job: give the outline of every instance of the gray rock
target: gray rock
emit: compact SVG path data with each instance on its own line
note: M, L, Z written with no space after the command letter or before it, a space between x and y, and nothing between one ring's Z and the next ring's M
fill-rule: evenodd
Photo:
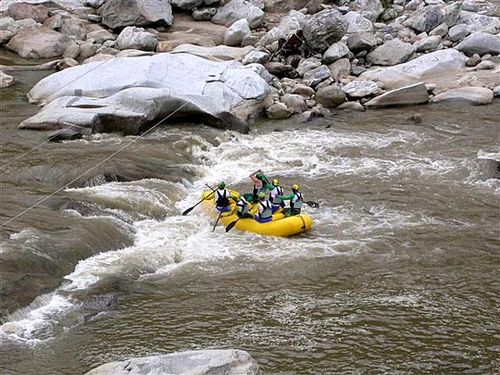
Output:
M347 40L347 45L350 51L356 53L360 51L366 50L370 50L377 45L377 41L375 35L371 33L353 33Z
M289 110L296 114L297 113L301 113L309 109L308 108L308 107L305 100L302 96L295 94L285 94L280 99L282 103L286 105Z
M492 61L486 60L484 61L483 61L478 64L476 69L479 70L491 70L495 69L496 65Z
M481 32L475 32L465 38L461 43L456 46L456 49L463 52L468 55L473 55L471 54L478 53L479 55L490 54L496 55L500 53L500 38L499 36Z
M342 104L337 107L337 109L339 109L347 111L364 111L365 109L363 106L363 105L356 101L352 101L354 102L347 102Z
M494 95L494 97L500 97L500 86L496 86L493 91Z
M342 42L338 42L332 44L323 55L323 60L322 58L323 63L328 64L332 63L348 55L349 51L348 47L343 43Z
M320 51L326 50L331 44L340 40L345 34L347 30L347 22L344 17L339 12L334 9L327 9L313 15L304 23L303 27L304 37L309 46Z
M397 18L400 14L394 7L389 8L385 9L381 17L384 22L387 22Z
M330 78L330 71L327 66L323 65L308 71L304 74L303 79L305 84L311 87L315 87L320 83L328 78Z
M259 375L260 372L257 364L247 352L239 350L203 350L199 351L189 351L156 356L137 358L133 358L120 362L113 362L102 365L86 373L86 375L145 375L162 374L177 375L190 374L205 375L214 374L237 375Z
M15 79L11 76L6 74L1 70L0 71L0 89L6 88L11 86L15 83Z
M170 0L134 0L130 1L116 0L107 0L100 9L103 24L113 29L122 28L128 26L146 26L152 24L167 26L171 25L173 20L172 9L170 4Z
M428 102L428 94L426 86L423 82L421 82L412 85L389 91L368 101L365 105L367 107L380 107L397 106L406 105L423 104Z
M458 19L457 23L465 24L468 25L471 31L479 31L494 34L500 32L500 17L492 17L471 12L461 11Z
M175 110L179 110L179 115L184 114L191 115L193 120L206 121L210 124L246 131L249 127L243 122L252 114L258 112L263 105L270 91L269 85L256 73L237 62L218 62L187 54L165 54L151 56L127 58L116 57L104 62L90 63L65 70L51 75L38 82L27 95L31 102L48 103L38 114L24 121L20 126L24 128L61 128L68 124L90 128L97 132L105 130L109 126L138 129L145 124L163 118Z
M423 55L408 62L391 67L379 68L372 69L362 74L360 79L379 81L384 84L384 89L397 88L414 83L422 81L429 78L442 77L455 77L458 72L464 67L467 59L463 54L454 49L445 49Z
M209 8L205 8L197 9L193 10L192 15L193 19L196 20L200 21L207 20L205 21L211 20L211 19L217 12L217 8L211 7L207 7Z
M415 51L420 52L430 52L438 50L443 48L442 42L442 38L439 36L429 36L429 37L421 39L420 41L415 42L413 46L414 46Z
M471 30L469 26L465 24L459 24L450 28L448 32L448 36L451 41L456 42L460 41L468 35L470 34Z
M322 105L327 108L334 108L345 102L346 98L346 94L338 85L334 84L335 85L331 85L318 89L316 96L316 101Z
M243 18L246 18L249 24L250 28L256 28L262 23L264 16L264 12L260 9L249 2L244 0L232 0L222 7L218 9L216 14L212 17L211 21L214 23L229 26L235 22Z
M266 109L266 114L268 118L273 119L284 119L288 118L292 115L292 111L290 111L286 105L282 103L277 103L272 105Z
M371 64L376 65L386 65L391 66L399 64L404 62L408 60L412 55L414 53L414 49L412 45L407 43L402 42L398 39L394 39L389 41L378 47L367 55L367 59Z
M296 83L291 90L291 93L294 94L299 95L303 97L308 99L312 97L315 93L314 89L308 86L302 84Z
M360 98L378 94L380 92L380 88L376 83L372 81L357 80L349 83L343 87L343 91L350 97L355 98Z
M465 103L473 105L482 105L491 104L493 100L494 95L492 90L486 88L480 87L463 87L451 90L435 95L431 102L449 102L449 101Z
M250 36L251 32L247 19L243 18L243 19L237 21L232 24L226 31L224 35L224 44L230 46L237 46L241 44L244 38Z
M469 67L474 67L477 65L481 62L481 57L477 54L473 54L466 62L466 66Z
M27 27L20 30L15 36L11 38L7 46L8 49L12 50L22 57L27 58L47 58L61 56L69 45L71 44L71 40L67 36L63 34L44 27L38 27Z
M83 135L82 132L77 129L73 128L68 128L64 129L61 129L53 131L48 133L47 137L50 142L60 142L66 140L74 140L82 138Z
M423 3L424 5L424 0L411 0L406 4L405 9L407 11L416 11Z
M101 23L102 21L102 17L100 15L90 14L88 16L87 14L87 19L92 22L97 23Z
M158 43L157 39L150 33L141 28L130 26L125 28L118 36L115 43L115 48L120 50L131 49L135 49L147 51L154 51Z
M300 61L300 62L296 69L297 72L300 77L303 77L305 73L318 67L322 65L321 60L317 58L313 57L312 57Z
M8 43L11 38L15 35L15 32L11 30L4 30L0 29L0 45L2 45Z
M442 22L446 24L448 28L453 26L456 25L460 15L461 9L461 3L457 1L449 4L442 7L443 13L443 20Z
M104 4L106 0L86 0L85 3L85 5L87 5L95 9L97 9L101 7Z
M417 14L413 16L407 20L403 22L403 25L411 28L419 32L429 32L441 24L444 18L444 14L440 6L427 6L416 11Z
M80 47L78 44L74 43L72 44L70 44L65 50L63 54L63 57L66 58L75 59L79 56L80 52Z
M117 37L107 30L103 29L99 29L101 30L96 30L88 33L87 36L87 40L92 40L96 43L98 44L102 44L106 41L111 40L115 40L116 38Z
M279 76L283 75L293 70L293 67L289 65L284 64L280 62L279 62L272 61L268 62L264 65L268 72L274 75Z
M192 10L202 5L205 2L202 0L171 0L171 4L174 6L183 10Z
M87 42L82 44L79 47L79 57L82 61L83 60L95 55L100 47L99 45Z
M448 24L443 23L432 30L429 34L431 36L438 36L442 38L444 38L447 34L449 29L447 25Z
M352 11L347 13L344 17L348 24L347 33L368 32L373 31L373 25L371 21L367 18L363 17L360 13Z
M61 14L57 14L47 19L44 23L44 26L51 29L58 31L64 34L79 40L84 40L86 36L86 29L84 23L80 20L76 18L66 15Z
M16 22L12 17L0 17L0 30L7 30L12 31L16 34L19 29L19 27Z
M353 9L358 11L365 17L374 22L378 19L378 17L382 14L384 10L384 6L380 0L355 0L351 5Z
M255 63L245 65L245 69L249 69L257 74L268 83L270 83L274 78L266 69L263 65Z
M361 66L357 65L359 66L352 66L351 69L351 74L356 77L361 75L362 74L367 71L367 68L363 67L365 66Z
M350 74L351 70L351 64L348 58L342 58L333 63L328 66L329 68L331 77L336 81L343 77L347 77Z
M267 53L256 49L251 51L243 58L242 63L245 65L254 63L263 64L264 64L269 61L270 55Z

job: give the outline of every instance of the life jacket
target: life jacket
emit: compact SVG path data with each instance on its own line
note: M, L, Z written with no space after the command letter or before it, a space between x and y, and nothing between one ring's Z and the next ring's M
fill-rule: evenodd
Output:
M267 219L271 217L272 217L272 206L270 201L268 200L263 201L259 202L259 215L260 219Z
M230 205L229 199L231 195L230 194L226 189L225 189L221 191L220 189L216 191L216 206L219 207L226 207Z
M236 206L238 207L237 211L240 215L244 215L248 213L250 209L249 203L245 198L244 196L241 196L240 200L237 202Z
M297 191L294 195L294 196L290 201L290 206L292 210L300 210L302 206L303 202L303 198L302 193L298 192Z
M269 199L273 205L280 205L282 201L276 197L278 196L282 196L284 193L282 188L278 186L275 186L273 190L271 191L269 195Z

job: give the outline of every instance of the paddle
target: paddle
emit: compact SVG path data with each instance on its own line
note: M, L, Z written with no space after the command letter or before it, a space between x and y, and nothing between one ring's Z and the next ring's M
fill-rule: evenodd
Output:
M230 223L226 228L226 233L230 231L236 224L241 218L238 218L238 219Z
M320 206L318 202L312 201L305 201L304 203L313 208L319 208L319 206Z
M189 208L182 213L182 216L184 216L188 214L190 212L201 203L213 194L215 193L215 190L209 186L212 191L212 193L211 193L206 196L201 200L193 206Z
M216 230L215 229L220 219L223 212L222 210L219 214L217 219L213 227L212 232Z

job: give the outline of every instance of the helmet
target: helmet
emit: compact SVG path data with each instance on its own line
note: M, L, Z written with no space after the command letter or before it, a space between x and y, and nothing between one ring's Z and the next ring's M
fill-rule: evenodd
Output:
M278 186L279 184L279 180L277 179L273 179L272 183L274 186Z
M226 185L224 181L220 181L222 182L219 182L218 187L220 189L224 189Z
M299 191L300 188L298 184L294 184L292 187L292 190L297 191Z
M263 192L259 192L258 194L258 198L260 199L264 199L266 198L266 194Z

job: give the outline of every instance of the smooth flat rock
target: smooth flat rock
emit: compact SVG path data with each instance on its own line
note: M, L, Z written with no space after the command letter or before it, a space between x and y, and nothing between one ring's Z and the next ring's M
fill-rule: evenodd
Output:
M365 105L367 107L382 107L395 106L419 104L423 104L428 102L428 94L426 86L422 81L413 85L407 86L387 92L368 101Z
M191 44L182 44L173 49L171 53L187 53L211 59L220 60L234 60L241 61L249 52L253 50L253 47L249 46L245 47L234 47L219 45L221 46L209 47L204 47Z
M137 358L133 358L120 362L113 362L102 365L86 373L85 375L184 375L190 374L203 375L214 375L218 374L231 375L260 375L258 365L247 352L239 350L201 350L199 351L189 351L156 356Z
M172 8L169 0L107 0L100 9L102 19L102 23L112 29L122 28L128 26L147 26L151 24L166 26L170 26L173 21Z
M63 128L67 124L90 128L95 132L106 131L111 128L117 130L137 131L143 126L163 118L177 109L179 115L195 116L191 119L196 122L203 121L211 125L247 132L248 126L244 123L252 114L257 113L270 92L267 82L251 69L247 69L240 63L234 61L226 62L217 62L200 57L183 53L170 54L164 53L152 56L136 57L116 57L104 62L94 62L68 69L51 75L38 82L28 94L30 102L39 102L46 105L38 114L22 122L20 128L51 129Z
M456 50L450 49L436 51L419 57L408 62L391 67L377 68L373 68L361 74L360 79L378 81L383 83L385 89L397 88L421 81L438 77L449 77L452 79L464 68L467 57Z
M468 86L446 91L435 96L432 100L433 103L440 102L448 102L453 101L471 104L472 105L482 105L491 104L493 101L494 95L492 90L482 87L476 87Z

